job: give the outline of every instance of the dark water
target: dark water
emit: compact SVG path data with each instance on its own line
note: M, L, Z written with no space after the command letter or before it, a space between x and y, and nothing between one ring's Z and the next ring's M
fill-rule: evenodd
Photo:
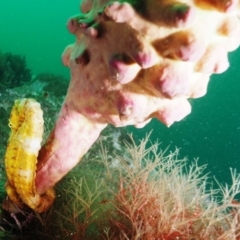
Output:
M187 116L183 121L175 124L169 128L154 120L143 129L135 129L132 127L128 127L128 131L133 131L135 136L138 138L144 137L146 133L152 130L151 141L157 139L162 142L161 147L165 148L170 145L170 149L174 150L176 146L181 149L180 153L181 157L186 156L191 160L198 157L200 165L208 163L207 171L214 175L222 182L230 182L230 168L236 168L240 173L240 62L240 51L230 54L231 67L228 71L221 75L214 75L209 85L208 92L204 98L197 99L192 102L193 109L191 115ZM0 0L0 51L25 55L27 60L28 66L35 74L47 72L68 76L68 70L63 67L60 60L60 56L65 47L75 40L68 32L65 26L68 18L78 12L79 0L64 0L60 1L52 0L31 1L9 0L4 1Z
M207 171L212 173L210 175L215 176L221 182L231 182L230 172L230 168L236 169L240 174L240 60L240 50L230 54L229 58L231 65L229 69L224 73L220 75L213 75L208 88L208 93L202 98L196 99L192 101L192 113L182 121L174 124L169 129L156 120L152 120L144 129L135 129L129 126L128 130L133 131L136 137L141 138L146 135L147 132L152 131L151 139L154 140L158 139L161 143L163 150L169 146L171 151L177 147L181 149L180 154L181 158L187 156L190 161L195 158L199 158L199 165L208 164Z

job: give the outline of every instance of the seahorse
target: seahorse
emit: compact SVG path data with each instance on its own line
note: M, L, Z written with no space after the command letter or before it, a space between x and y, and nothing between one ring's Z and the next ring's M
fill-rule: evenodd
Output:
M8 196L13 203L21 209L26 205L36 212L42 212L47 211L52 204L55 198L55 192L53 188L49 189L45 194L39 195L36 191L35 182L36 172L36 168L38 153L41 147L42 138L44 129L44 125L43 112L40 105L36 100L24 98L15 100L10 116L9 122L9 126L11 130L5 154L5 167L7 178L7 182L5 188Z

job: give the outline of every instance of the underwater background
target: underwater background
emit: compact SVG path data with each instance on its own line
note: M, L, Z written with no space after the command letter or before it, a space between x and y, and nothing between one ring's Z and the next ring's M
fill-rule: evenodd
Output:
M4 165L4 155L10 130L8 126L8 119L14 100L18 98L31 97L40 102L44 113L45 119L46 138L56 118L65 95L70 76L69 69L64 67L61 62L61 55L66 46L74 42L76 38L67 31L66 24L68 18L78 13L80 0L63 1L29 1L9 0L0 2L0 154L0 205L6 195L4 187L6 180ZM215 187L219 187L214 181L213 176L222 184L232 185L230 167L240 174L240 49L229 54L230 68L221 75L212 75L207 94L202 98L190 100L192 107L192 113L179 122L168 128L158 121L154 119L142 129L137 129L131 126L117 130L111 127L103 130L102 137L112 152L116 152L122 156L124 147L120 147L115 141L121 135L123 140L127 139L125 132L132 133L135 140L143 139L147 134L151 133L148 143L149 147L158 140L161 149L167 149L166 155L175 152L177 147L180 151L177 159L187 157L188 159L187 166L194 164L194 159L198 159L198 166L208 164L203 173L208 173L209 180ZM81 204L85 200L87 190L93 187L91 194L101 196L95 200L90 199L90 209L98 209L96 216L111 216L111 196L102 196L101 187L106 191L104 181L109 188L116 187L109 179L118 184L116 178L118 170L114 169L114 160L108 166L112 166L111 178L106 178L103 182L99 181L105 173L94 161L86 161L82 160L81 164L68 174L56 188L58 195L56 202L50 212L36 219L36 226L29 225L30 232L23 233L22 237L18 237L20 232L14 221L6 225L4 211L0 207L0 239L6 240L13 239L40 239L48 233L52 234L48 239L74 239L86 239L76 237L81 225L85 220L83 209L87 210ZM191 178L187 183L178 185L183 196L188 196L190 200L196 197L195 191L191 192ZM168 178L174 193L176 189L173 179L179 184L178 177L185 169L173 175L168 173L167 184ZM99 141L92 148L85 157L89 160L96 158L96 150L100 150ZM239 200L240 177L236 177L235 185L237 194L234 199ZM204 204L211 205L210 195L201 198ZM204 185L204 181L196 170L196 179ZM79 216L73 217L75 203L79 211ZM76 219L76 228L69 223L69 219ZM157 192L165 197L161 184ZM199 220L194 216L197 220L190 226L199 226ZM88 233L95 229L94 224L88 228ZM121 163L116 167L121 174ZM137 195L137 199L144 199L144 193L141 196ZM9 237L9 232L14 234L14 238ZM131 182L127 182L131 190ZM146 191L147 199L150 192ZM152 208L146 208L146 213ZM110 159L115 157L110 155Z
M213 75L210 81L207 94L202 98L191 100L192 108L192 113L183 120L168 128L156 120L152 120L147 126L142 129L136 129L133 127L127 127L127 131L132 132L136 140L145 137L146 133L152 132L150 140L154 143L157 138L161 145L162 150L168 147L168 151L174 151L175 148L179 148L181 157L187 157L191 161L195 158L199 158L199 165L209 164L206 171L217 178L219 182L223 182L230 183L230 168L235 168L239 174L240 170L240 60L240 49L233 53L229 54L230 68L224 73L220 75ZM66 46L74 41L74 36L70 35L65 26L68 18L78 12L79 0L63 1L58 1L54 0L30 1L9 0L0 2L0 50L3 54L8 52L25 56L27 65L30 70L33 77L41 73L47 72L69 78L69 71L61 63L60 56Z

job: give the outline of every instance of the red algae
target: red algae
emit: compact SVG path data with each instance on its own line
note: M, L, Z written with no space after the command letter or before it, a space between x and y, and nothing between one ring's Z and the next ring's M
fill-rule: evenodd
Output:
M59 201L63 201L64 205L58 202L55 209L58 217L50 218L49 223L54 219L54 226L50 223L52 235L55 227L62 237L72 234L68 239L80 239L151 240L240 240L240 205L236 198L240 191L240 175L231 169L232 186L223 186L218 183L219 188L213 189L210 184L208 176L203 174L205 166L199 166L196 160L189 164L186 159L178 160L178 150L167 155L164 151L159 150L159 144L153 144L150 148L146 148L147 138L138 145L133 142L126 144L126 148L121 148L121 155L108 154L104 148L99 155L95 153L93 159L89 156L70 176L74 178L61 186L60 191L62 198L65 194L66 201L60 197Z

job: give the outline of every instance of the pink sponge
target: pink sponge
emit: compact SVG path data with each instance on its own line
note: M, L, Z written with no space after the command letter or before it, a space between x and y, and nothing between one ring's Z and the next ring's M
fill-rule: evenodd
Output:
M186 1L160 0L138 0L132 5L128 3L116 2L86 0L82 2L80 14L71 18L68 23L68 30L76 36L76 42L66 48L62 56L63 63L71 69L71 79L66 98L54 128L46 144L40 151L38 162L36 178L36 188L38 193L42 194L56 183L76 165L96 140L101 132L109 123L118 127L130 125L142 127L149 122L152 118L156 118L168 126L182 119L191 112L191 105L187 99L201 97L206 93L209 80L211 74L224 72L229 66L227 53L236 49L240 41L240 25L238 17L238 0L190 0Z
M114 2L108 5L105 1L85 1L80 8L87 13L83 13L70 19L68 23L69 32L76 34L77 39L76 43L66 48L63 57L64 64L70 67L72 75L67 101L71 99L79 99L75 109L94 121L110 123L116 126L125 126L131 124L138 126L150 118L156 117L169 127L174 121L178 121L190 113L191 109L187 99L203 96L206 92L209 78L212 73L221 73L229 67L227 53L237 48L240 40L240 24L238 18L237 0L228 2L219 0L178 2L170 0L147 0L142 2L143 10L137 10L128 3Z

